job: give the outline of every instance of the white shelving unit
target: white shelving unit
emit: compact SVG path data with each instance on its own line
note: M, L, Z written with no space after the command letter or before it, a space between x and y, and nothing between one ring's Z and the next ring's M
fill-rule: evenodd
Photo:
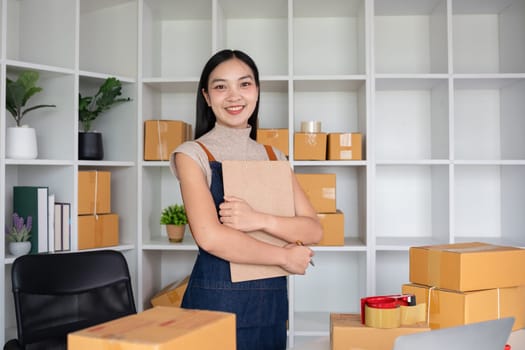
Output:
M181 200L178 184L166 162L143 162L143 121L151 119L175 119L193 123L196 87L202 67L212 53L221 48L239 48L249 53L257 63L261 74L260 126L290 129L290 162L297 173L335 173L337 178L336 207L345 213L345 245L340 247L314 247L316 266L305 275L289 278L289 348L326 349L330 312L359 312L359 299L367 295L397 293L408 278L408 247L416 245L478 240L525 247L525 218L521 213L525 207L525 140L522 136L525 126L525 0L271 0L262 2L257 0L1 0L0 111L0 206L0 226L4 227L12 212L12 186L46 184L60 200L73 203L73 245L76 249L77 171L97 168L112 171L112 211L120 215L120 249L126 254L134 280L134 290L139 310L150 308L149 298L166 284L190 273L198 249L188 231L183 244L169 244L158 219L162 207ZM5 109L5 79L25 69L38 70L43 91L32 102L56 103L57 108L33 112L24 121L37 129L39 158L26 161L5 158L5 133L14 122ZM96 121L95 129L104 132L104 162L77 160L77 93L91 93L107 76L118 76L132 102L111 110ZM365 143L364 161L294 161L293 156L293 133L306 120L321 120L324 132L363 132ZM0 250L4 263L0 296L5 302L0 323L0 340L12 338L16 331L10 285L12 260L2 242Z

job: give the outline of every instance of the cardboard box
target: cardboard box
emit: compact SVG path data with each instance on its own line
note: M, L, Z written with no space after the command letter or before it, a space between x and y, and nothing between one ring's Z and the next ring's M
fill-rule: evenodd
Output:
M269 145L273 146L283 152L287 157L289 154L289 133L288 129L283 128L267 129L263 129L259 128L257 131L257 142L265 145Z
M78 171L78 215L95 214L105 214L111 212L111 173L108 171Z
M476 242L468 243L415 247L410 247L410 282L445 289L460 291L468 291L518 286L525 285L525 249L505 246L500 246Z
M154 296L151 300L151 304L154 306L159 306L180 307L182 302L183 297L187 287L190 275L182 279L171 283L165 287Z
M426 286L414 284L404 284L402 287L402 293L406 293L415 294L417 304L426 303L430 308L428 313L430 321L429 324L430 328L435 329L450 327L508 317L514 317L515 321L513 326L513 330L521 329L525 327L525 286L483 290L479 291L462 292L433 288Z
M326 160L327 138L327 133L312 133L296 132L294 135L294 160Z
M327 150L327 160L362 160L362 137L361 133L328 133Z
M344 246L344 214L339 210L335 213L318 213L317 215L320 220L323 230L323 236L321 240L317 245L324 246Z
M78 216L78 250L114 246L119 245L119 218L117 214L104 214L102 215L84 215Z
M144 122L144 160L159 160L163 161L168 160L173 150L182 143L191 139L191 125L179 120L148 120Z
M330 338L331 350L392 350L396 338L401 335L411 334L420 332L431 331L425 324L417 324L410 326L402 326L398 328L383 329L368 327L361 323L361 319L359 314L344 314L332 313L330 316Z
M303 190L306 194L314 208L319 213L336 213L336 174L309 174L295 173L296 177Z
M134 315L124 317L68 334L68 350L112 350L116 349L125 350L157 350L180 349L219 350L236 349L236 337L235 314L222 312L198 310L192 310L170 307L156 307Z

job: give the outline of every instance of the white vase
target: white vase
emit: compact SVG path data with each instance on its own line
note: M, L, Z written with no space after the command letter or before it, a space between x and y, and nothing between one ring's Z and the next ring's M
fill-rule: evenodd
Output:
M24 255L29 253L31 249L31 243L30 241L27 241L23 242L9 242L9 251L12 255L17 256Z
M35 129L27 127L27 125L19 127L11 127L7 128L6 141L6 157L13 159L33 159L37 158L38 153L37 148L37 142Z

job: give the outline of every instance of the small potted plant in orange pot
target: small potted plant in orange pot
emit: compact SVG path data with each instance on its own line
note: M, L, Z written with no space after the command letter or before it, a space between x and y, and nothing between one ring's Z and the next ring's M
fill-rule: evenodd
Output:
M166 225L166 230L170 242L178 243L182 241L184 234L186 226L188 222L184 206L180 204L174 204L168 206L163 209L161 214L160 221L161 225Z

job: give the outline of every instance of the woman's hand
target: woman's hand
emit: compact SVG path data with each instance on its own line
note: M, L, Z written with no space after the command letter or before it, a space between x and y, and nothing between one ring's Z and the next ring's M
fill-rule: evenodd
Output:
M297 274L304 275L309 264L314 254L314 252L309 248L305 246L301 246L296 244L291 243L283 247L288 250L286 255L287 259L285 265L280 266L287 271L293 274Z
M261 221L264 215L254 210L245 200L232 196L224 196L225 201L219 205L219 214L221 223L234 229L245 232L249 232L258 230L262 228Z

